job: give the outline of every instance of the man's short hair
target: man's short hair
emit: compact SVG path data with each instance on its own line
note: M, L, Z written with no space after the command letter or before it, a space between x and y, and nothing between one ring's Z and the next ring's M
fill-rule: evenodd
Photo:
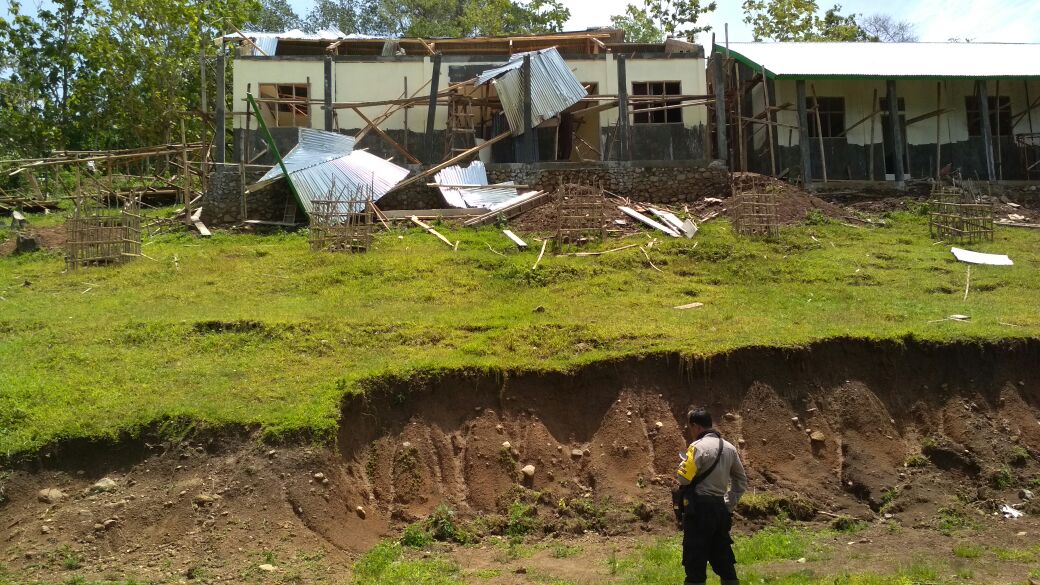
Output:
M698 425L704 428L711 428L713 424L711 414L706 409L700 408L689 411L688 416L689 423L692 425Z

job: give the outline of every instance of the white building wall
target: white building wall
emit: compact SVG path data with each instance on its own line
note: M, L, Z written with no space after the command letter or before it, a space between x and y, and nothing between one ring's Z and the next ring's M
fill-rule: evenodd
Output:
M404 91L406 80L409 96L421 88L420 96L428 96L429 86L423 87L432 76L433 66L429 56L421 60L381 61L337 61L333 67L334 102L375 101L399 98ZM235 113L245 112L245 94L250 83L255 96L260 83L309 83L311 99L321 101L324 95L324 65L321 59L257 59L238 59L233 66L233 100ZM678 58L672 59L647 59L629 58L627 68L629 91L633 82L648 81L680 81L682 92L688 95L706 94L705 59ZM600 94L617 94L617 65L611 54L606 54L604 59L574 59L568 62L581 83L596 83ZM706 106L684 107L683 118L685 127L694 127L707 123ZM427 108L424 104L408 110L408 128L413 131L425 132ZM344 129L364 127L366 123L350 109L338 109L337 116L339 127ZM404 129L406 115L401 110L379 126L385 129ZM324 116L320 104L313 104L311 110L311 128L324 128ZM602 128L612 126L617 122L617 109L604 111L599 117ZM446 60L441 64L440 89L447 88L449 67L462 64ZM446 107L437 109L436 130L446 126ZM386 106L374 106L362 110L370 119L385 111ZM490 67L501 65L506 59L491 56L486 63ZM245 127L244 115L235 115L234 128ZM480 61L465 63L472 65Z
M947 110L938 121L934 116L907 126L907 143L913 145L936 144L937 130L941 144L969 140L965 97L975 98L975 79L952 78L944 80L896 80L897 94L905 103L905 115L908 120L933 112L941 107ZM819 79L807 81L807 97L813 97L813 88L819 97L845 97L845 127L852 126L873 112L875 89L879 99L887 96L885 80L857 80ZM779 106L790 103L790 109L778 112L777 122L796 128L778 127L778 142L780 146L795 146L799 144L796 81L785 79L775 81L776 91L775 103ZM1005 80L988 80L987 88L991 96L1001 95L1010 97L1012 117L1027 109L1027 85L1029 97L1035 101L1040 95L1040 80L1009 79ZM871 129L873 125L873 143L882 143L883 130L881 118L879 114L872 120L861 124L848 133L848 143L856 145L871 144ZM1040 109L1033 111L1032 131L1028 115L1022 115L1013 128L1014 133L1040 132ZM761 112L765 106L759 93L754 96L755 112ZM941 86L941 99L937 101L937 85Z

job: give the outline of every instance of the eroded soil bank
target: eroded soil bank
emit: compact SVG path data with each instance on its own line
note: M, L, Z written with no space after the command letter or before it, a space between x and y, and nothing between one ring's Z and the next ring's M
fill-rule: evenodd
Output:
M68 444L33 463L4 472L0 530L0 560L14 575L57 580L75 569L86 575L174 581L197 574L237 581L265 575L261 564L320 580L345 578L356 555L444 503L488 532L505 529L513 503L530 504L536 533L634 534L669 531L669 482L682 444L682 416L691 405L710 407L723 434L740 446L758 501L741 510L747 529L781 509L794 516L825 521L836 515L895 521L909 529L934 530L947 510L967 506L989 514L998 503L1020 503L1019 492L1040 477L1040 343L935 345L836 340L797 350L750 348L699 362L669 356L596 364L572 374L462 375L379 384L365 395L345 398L337 446L262 446L244 434L199 435L177 442L134 441L108 448ZM1039 513L1035 502L1022 507Z

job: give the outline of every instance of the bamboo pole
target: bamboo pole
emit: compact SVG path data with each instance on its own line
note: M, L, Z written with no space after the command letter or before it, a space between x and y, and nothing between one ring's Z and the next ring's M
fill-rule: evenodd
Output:
M820 149L821 171L821 176L824 183L828 182L826 155L824 149L823 133L819 111L819 103L817 94L815 88L815 84L810 85L814 101L814 116L816 121L818 137L818 141Z
M873 113L870 118L870 138L869 159L868 166L869 164L868 176L869 180L874 180L874 165L875 159L874 155L875 145L875 130L876 126L875 115L879 112L878 95L878 91L875 86L873 93L872 104Z
M941 129L942 107L942 82L937 82L937 102L936 129L936 181L939 181L940 177L941 161Z
M771 176L775 177L777 173L775 153L773 141L774 139L773 125L771 123L766 125L767 131L768 148L770 159ZM768 122L772 122L769 112L770 110L770 97L768 85L768 79L764 65L761 70L766 118Z

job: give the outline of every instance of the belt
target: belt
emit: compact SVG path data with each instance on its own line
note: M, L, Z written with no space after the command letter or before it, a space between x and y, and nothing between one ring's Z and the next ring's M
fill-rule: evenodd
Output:
M717 504L724 505L726 504L724 496L720 496L700 495L699 494L695 496L694 500L696 503L707 504Z

